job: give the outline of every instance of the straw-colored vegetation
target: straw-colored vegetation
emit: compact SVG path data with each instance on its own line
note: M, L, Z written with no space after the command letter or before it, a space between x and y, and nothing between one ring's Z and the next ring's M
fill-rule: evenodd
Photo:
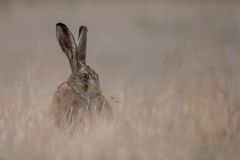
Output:
M41 159L50 160L89 160L95 159L128 160L210 160L239 160L240 156L240 45L240 14L239 5L227 5L213 4L209 5L172 3L113 3L85 2L72 5L51 3L21 3L14 2L0 7L0 49L0 160L11 160ZM54 127L49 112L52 97L57 86L67 78L70 72L67 59L58 46L55 36L55 23L63 21L76 35L80 24L86 24L89 30L87 62L99 73L103 92L109 100L114 109L114 120L110 122L87 125L84 130L77 132L73 135L64 130L58 130Z

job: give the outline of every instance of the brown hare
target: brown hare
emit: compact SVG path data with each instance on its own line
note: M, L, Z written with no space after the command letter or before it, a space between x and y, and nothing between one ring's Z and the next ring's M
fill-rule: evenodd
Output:
M89 66L86 63L87 30L88 32L87 26L81 26L79 30L78 41L77 45L72 34L69 30L63 23L56 23L56 36L62 50L67 57L70 65L71 71L72 72L67 82L62 83L58 88L54 96L53 101L53 112L55 120L57 126L70 125L80 124L90 117L100 116L112 117L112 108L110 107L108 102L101 92L98 74Z

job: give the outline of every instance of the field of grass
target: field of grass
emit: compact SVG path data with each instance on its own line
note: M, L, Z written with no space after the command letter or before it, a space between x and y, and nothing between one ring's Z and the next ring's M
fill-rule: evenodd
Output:
M236 3L224 4L214 4L163 2L138 3L134 2L84 2L78 3L72 0L71 3L61 3L51 2L19 3L15 2L0 4L0 141L0 160L86 160L223 160L240 160L240 28L240 5ZM86 126L85 130L71 135L66 131L60 131L55 128L49 115L53 95L58 85L67 80L70 70L67 60L60 48L55 37L55 25L58 21L65 23L76 37L79 25L85 24L89 28L88 37L87 62L100 76L101 87L105 96L109 99L114 111L114 117L113 122Z

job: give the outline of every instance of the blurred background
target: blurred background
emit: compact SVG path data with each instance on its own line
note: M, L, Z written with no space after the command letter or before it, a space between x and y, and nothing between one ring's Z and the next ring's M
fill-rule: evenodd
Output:
M62 1L12 0L0 0L0 135L0 160L21 159L126 159L187 160L238 160L240 156L240 54L240 4L236 1L211 0L197 1L192 0L132 1L80 1L76 0ZM59 22L65 23L77 38L79 25L87 25L88 31L87 63L100 75L101 89L112 105L115 115L114 122L110 124L99 124L70 138L67 133L55 129L48 115L52 97L58 85L67 80L70 73L70 69L67 59L57 43L55 25Z

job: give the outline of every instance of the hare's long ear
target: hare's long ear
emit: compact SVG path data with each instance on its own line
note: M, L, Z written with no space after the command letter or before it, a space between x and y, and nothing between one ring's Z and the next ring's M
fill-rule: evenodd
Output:
M84 63L85 65L86 61L86 56L87 40L87 32L88 30L86 26L82 26L79 28L78 43L78 60L80 63Z
M77 53L78 51L77 46L72 33L69 30L63 23L57 23L56 26L56 35L61 48L66 55L69 61L73 74L78 72L77 71L79 66L79 64L77 60Z

